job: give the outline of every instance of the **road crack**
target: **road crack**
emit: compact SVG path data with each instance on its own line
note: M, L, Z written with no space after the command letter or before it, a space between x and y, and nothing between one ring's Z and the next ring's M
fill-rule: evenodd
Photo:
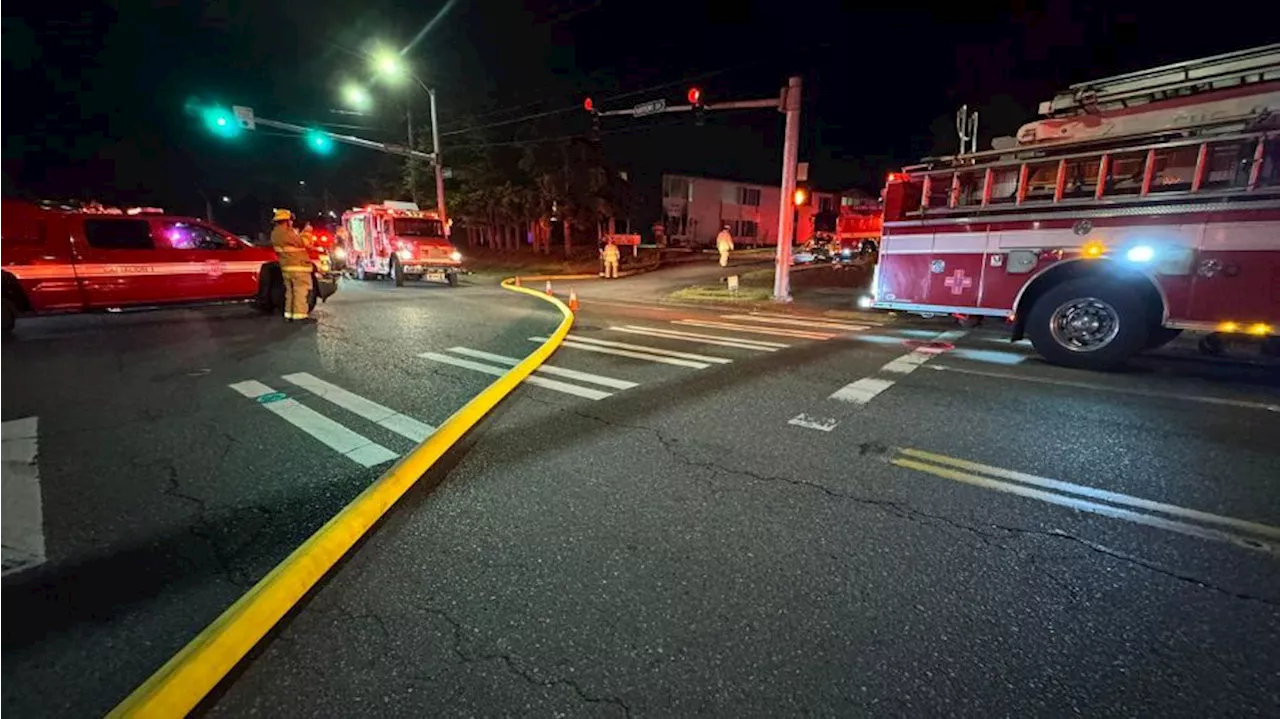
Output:
M482 662L499 662L513 675L532 685L549 688L566 687L571 691L583 702L589 704L614 706L621 710L624 717L632 717L632 709L621 697L596 695L588 691L576 680L563 677L543 679L532 671L521 666L514 654L486 652L466 648L465 626L446 611L432 607L419 606L420 610L430 615L441 618L449 625L452 637L451 650L460 663L467 664Z
M1079 591L1039 564L1042 558L1034 552L1013 547L997 540L1010 535L1030 535L1067 540L1085 547L1096 553L1235 599L1280 606L1280 600L1237 591L1108 547L1059 529L1041 530L995 524L979 527L945 516L924 511L897 501L876 499L840 491L815 481L782 475L765 474L744 468L727 466L718 462L692 458L684 451L678 438L670 437L657 428L616 421L571 408L561 407L561 411L614 428L637 430L652 434L671 457L684 464L728 475L736 475L760 482L778 482L819 492L831 497L876 509L887 515L930 526L944 525L976 539L982 544L1024 557L1043 575L1065 590L1073 603L1080 599ZM858 447L860 456L884 458L893 450L886 445L867 441ZM999 530L1000 535L988 530Z

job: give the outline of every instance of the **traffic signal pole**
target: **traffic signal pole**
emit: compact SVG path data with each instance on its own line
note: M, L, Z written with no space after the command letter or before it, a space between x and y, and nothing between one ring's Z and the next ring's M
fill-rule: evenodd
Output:
M302 126L290 123L254 116L252 122L265 127L293 132L303 135L310 133L322 135L338 142L395 155L434 162L435 154L422 152L417 150L389 143L384 143L365 139L350 135L344 135Z
M793 199L797 181L797 174L801 97L801 77L792 75L778 97L766 99L710 103L692 102L686 105L669 106L661 100L642 103L632 108L606 111L596 110L590 98L583 104L586 110L596 116L629 116L638 117L657 114L682 112L773 108L785 114L782 178L782 185L779 203L779 224L773 299L778 302L790 302L790 272L792 252L792 237L795 225ZM700 99L702 91L693 87L688 94L691 101Z

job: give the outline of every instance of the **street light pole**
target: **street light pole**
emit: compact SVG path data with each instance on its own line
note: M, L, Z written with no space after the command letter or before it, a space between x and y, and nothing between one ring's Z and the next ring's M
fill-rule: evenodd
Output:
M795 76L789 78L782 109L785 113L785 126L782 183L779 213L779 227L773 299L779 302L791 302L789 277L792 249L792 238L794 226L794 209L786 205L794 202L798 156L800 120L801 77Z

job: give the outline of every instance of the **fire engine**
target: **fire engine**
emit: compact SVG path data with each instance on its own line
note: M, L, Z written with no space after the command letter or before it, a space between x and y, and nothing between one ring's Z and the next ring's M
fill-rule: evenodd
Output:
M867 204L842 206L837 221L836 238L842 253L863 254L874 250L881 238L883 222L883 211L877 203L865 203Z
M450 242L437 212L420 210L413 202L386 201L347 211L341 219L345 230L343 260L359 280L387 277L392 279L396 286L403 286L406 279L423 279L446 282L451 286L457 286L459 272L462 268L462 256Z
M1040 107L1045 118L1024 126L998 149L929 159L889 175L884 194L885 216L880 258L866 306L914 313L1006 318L1015 341L1027 337L1045 360L1072 367L1101 368L1116 366L1135 353L1160 346L1186 330L1208 333L1200 348L1214 352L1226 341L1250 339L1275 352L1280 304L1280 45L1272 45L1074 85Z

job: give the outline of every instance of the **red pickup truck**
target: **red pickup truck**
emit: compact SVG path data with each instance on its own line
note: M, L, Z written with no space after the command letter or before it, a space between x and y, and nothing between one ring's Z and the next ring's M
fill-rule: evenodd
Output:
M274 250L255 246L206 221L145 210L81 209L51 208L23 201L5 199L0 207L0 263L3 285L3 332L11 331L19 315L86 312L129 307L236 301L253 301L265 312L273 312L283 306L283 284ZM315 277L311 306L336 292L336 277L330 271L328 253L318 249L312 255Z

